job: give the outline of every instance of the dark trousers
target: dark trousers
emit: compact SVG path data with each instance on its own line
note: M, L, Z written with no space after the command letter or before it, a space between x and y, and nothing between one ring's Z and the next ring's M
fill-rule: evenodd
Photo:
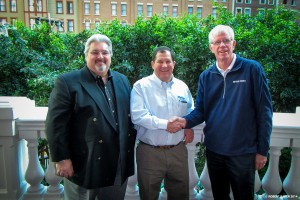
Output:
M124 200L125 195L127 186L127 179L121 186L121 171L120 164L119 164L117 169L117 173L115 179L115 183L113 186L103 187L95 189L88 189L81 187L65 178L64 179L64 199L67 200Z
M234 200L253 200L254 198L255 169L255 154L249 154L237 156L226 156L218 154L206 149L206 154L207 164L214 200L230 200L230 185L233 193Z

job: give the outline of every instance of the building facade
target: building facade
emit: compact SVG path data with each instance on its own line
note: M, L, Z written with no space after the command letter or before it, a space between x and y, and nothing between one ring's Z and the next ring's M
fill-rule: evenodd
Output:
M13 24L17 20L21 21L27 26L32 28L37 24L43 21L49 22L55 31L62 32L73 32L77 33L87 29L94 29L102 23L111 21L117 18L123 24L133 24L138 15L148 19L154 15L165 15L173 17L177 17L184 14L194 14L200 18L210 15L216 16L216 9L211 0L0 0L0 24ZM212 0L215 2L222 5L235 15L238 14L254 15L267 9L271 9L283 5L298 12L300 11L299 0Z

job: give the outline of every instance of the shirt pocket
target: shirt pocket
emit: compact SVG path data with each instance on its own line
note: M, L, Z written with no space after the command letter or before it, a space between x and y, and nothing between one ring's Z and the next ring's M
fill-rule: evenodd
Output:
M181 98L179 100L178 98L177 105L178 113L179 117L185 116L187 113L188 104L186 100L187 99Z

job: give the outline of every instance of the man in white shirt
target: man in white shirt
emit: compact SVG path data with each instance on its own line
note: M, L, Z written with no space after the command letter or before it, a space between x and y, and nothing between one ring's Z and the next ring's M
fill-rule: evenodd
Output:
M173 76L173 72L175 64L173 52L170 48L163 46L155 49L152 56L152 60L151 64L154 71L153 74L138 81L134 85L131 94L131 117L137 131L137 138L139 141L136 154L138 183L140 196L142 200L158 200L160 189L162 181L164 180L164 187L168 194L168 199L177 200L183 200L188 199L189 192L188 154L185 144L193 141L194 134L192 129L181 130L175 133L169 127L168 119L174 116L184 116L192 111L194 106L193 99L187 85L182 81Z

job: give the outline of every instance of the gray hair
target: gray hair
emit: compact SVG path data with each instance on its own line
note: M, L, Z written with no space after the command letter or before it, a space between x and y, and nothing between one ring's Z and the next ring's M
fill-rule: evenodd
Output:
M112 43L110 39L105 35L101 34L95 34L93 35L89 38L88 39L85 45L84 53L86 58L88 54L88 52L90 48L91 43L96 42L105 42L108 46L109 51L112 57L113 53L112 48Z
M228 36L230 40L234 40L234 33L233 29L229 26L225 25L218 25L214 27L210 32L208 37L209 41L209 43L210 43L214 42L214 38L219 35L223 33L224 33Z

